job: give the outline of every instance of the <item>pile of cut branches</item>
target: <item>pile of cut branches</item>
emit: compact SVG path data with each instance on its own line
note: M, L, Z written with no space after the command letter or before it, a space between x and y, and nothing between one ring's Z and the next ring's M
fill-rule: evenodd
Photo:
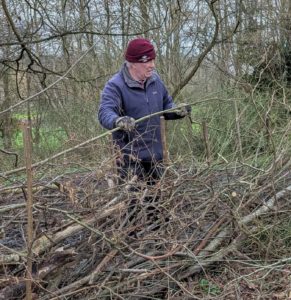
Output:
M34 220L33 265L33 299L200 299L207 294L225 299L237 299L237 291L230 291L223 282L217 283L215 290L210 283L210 273L213 268L223 264L228 266L230 259L246 257L248 262L259 258L265 252L265 262L274 259L277 267L286 266L289 261L282 251L270 256L270 249L274 245L269 243L269 252L260 250L254 242L259 240L259 236L268 226L272 227L279 220L283 220L291 206L290 200L291 182L290 161L286 161L278 170L261 170L244 165L219 165L194 171L192 168L176 170L172 166L167 168L162 180L157 185L145 185L133 181L117 186L112 178L98 171L34 183L34 199L33 216ZM10 186L1 189L0 212L1 216L0 259L1 266L0 299L25 299L25 289L27 255L26 238L26 214L25 187ZM207 277L207 288L199 281L197 276ZM253 265L252 272L262 272L265 270Z

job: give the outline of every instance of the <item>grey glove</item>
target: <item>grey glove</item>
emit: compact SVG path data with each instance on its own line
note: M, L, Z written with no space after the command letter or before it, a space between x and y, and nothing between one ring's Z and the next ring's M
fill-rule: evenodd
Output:
M128 131L133 131L133 130L135 127L135 119L131 117L126 116L118 118L115 122L116 127L118 127L123 130Z
M184 103L179 104L182 106L182 105L186 105L177 109L179 110L175 113L179 116L184 117L192 113L191 112L192 109L190 105L187 105Z

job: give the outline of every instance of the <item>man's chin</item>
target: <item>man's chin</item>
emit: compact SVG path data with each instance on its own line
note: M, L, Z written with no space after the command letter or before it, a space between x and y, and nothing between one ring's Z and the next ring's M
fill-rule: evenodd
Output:
M152 76L153 74L153 72L149 72L147 73L146 74L146 78L148 78Z

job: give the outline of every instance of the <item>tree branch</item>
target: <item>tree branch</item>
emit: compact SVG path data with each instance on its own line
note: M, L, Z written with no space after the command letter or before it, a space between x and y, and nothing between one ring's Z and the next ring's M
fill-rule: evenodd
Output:
M218 34L219 28L219 22L218 17L215 11L214 4L217 1L213 1L209 4L208 4L211 11L214 17L215 21L215 31L213 37L211 41L204 51L199 55L197 62L194 66L190 72L177 86L172 94L173 98L175 98L180 91L185 87L195 74L200 66L202 62L205 57L211 50L214 46L215 45Z

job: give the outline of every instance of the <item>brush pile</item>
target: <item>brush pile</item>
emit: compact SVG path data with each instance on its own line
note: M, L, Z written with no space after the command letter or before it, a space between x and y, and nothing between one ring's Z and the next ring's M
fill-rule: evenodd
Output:
M276 235L276 226L289 219L291 187L290 161L286 161L279 168L265 171L242 165L218 165L214 167L197 169L191 168L177 170L169 166L160 183L153 186L144 186L140 183L114 184L115 177L106 176L99 171L34 182L34 241L32 246L33 258L33 298L42 300L55 299L200 299L208 295L223 299L250 299L259 293L271 293L277 299L289 292L286 284L282 290L270 283L265 290L254 283L257 275L266 279L273 270L282 271L287 277L291 274L288 265L288 249L281 239L280 252ZM0 257L0 299L24 299L27 255L26 234L26 210L25 187L10 186L1 189L0 212L1 216ZM275 260L275 268L262 268L263 261L273 266ZM251 282L249 274L254 274ZM239 268L243 265L249 268Z

